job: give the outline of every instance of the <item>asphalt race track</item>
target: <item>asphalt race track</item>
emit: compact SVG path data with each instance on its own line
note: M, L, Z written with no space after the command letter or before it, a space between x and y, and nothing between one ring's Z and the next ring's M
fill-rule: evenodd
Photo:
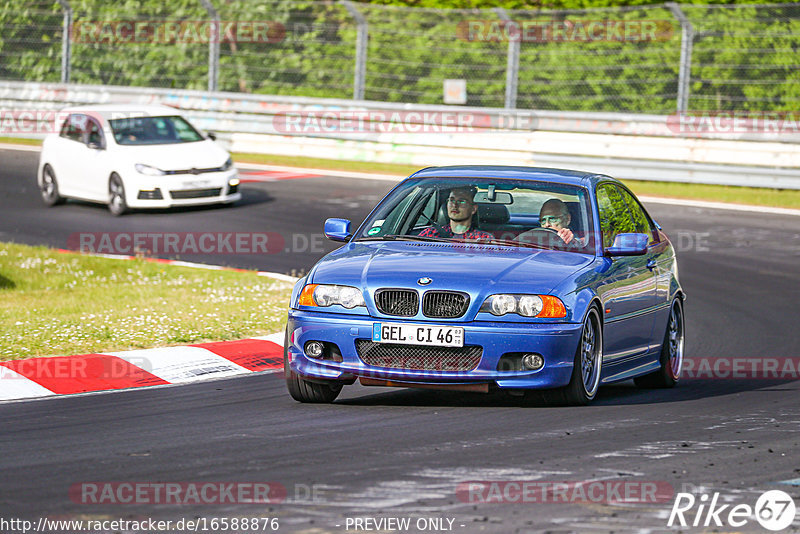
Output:
M664 532L676 492L686 491L698 497L719 493L719 503L754 505L762 492L781 488L800 502L800 381L712 376L685 379L673 390L639 390L631 382L601 389L598 400L587 408L555 408L527 405L507 396L348 386L334 405L301 405L291 400L279 375L261 375L181 386L0 404L0 517L163 518L278 517L281 532L355 532L355 518L411 518L410 532ZM706 358L786 358L797 368L800 352L797 324L800 295L800 217L652 204L647 207L678 247L682 283L687 293L687 357L697 361ZM340 216L360 221L392 183L331 177L303 178L242 185L243 202L232 208L200 208L112 217L104 207L72 202L49 210L41 204L34 181L36 152L1 151L0 156L0 240L64 248L71 233L106 231L203 231L276 232L285 236L319 234L326 217ZM69 499L71 485L90 482L269 482L286 489L286 500L270 504L81 504ZM656 503L616 503L585 499L540 503L509 495L501 502L480 503L480 496L456 491L469 481L597 481L647 481L672 490ZM301 250L265 255L221 255L181 259L283 272L305 270L334 244L324 243L323 250ZM685 532L766 532L753 517L742 527L687 527ZM799 519L784 532L800 531ZM685 515L691 522L698 506Z
M161 257L197 262L287 273L307 269L325 253L337 248L337 244L326 240L322 232L324 221L330 217L347 217L359 224L378 201L393 186L392 182L330 177L285 179L241 184L242 200L232 207L212 206L131 212L120 218L113 218L104 205L75 201L49 209L42 204L35 181L38 152L0 150L0 241L45 245L65 249L69 248L81 233L110 232L146 233L209 232L268 233L269 238L276 238L282 245L278 252L265 255L250 254L246 246L243 253L234 247L233 253L215 254L190 253L186 254L154 254ZM269 179L270 175L244 174L243 179Z

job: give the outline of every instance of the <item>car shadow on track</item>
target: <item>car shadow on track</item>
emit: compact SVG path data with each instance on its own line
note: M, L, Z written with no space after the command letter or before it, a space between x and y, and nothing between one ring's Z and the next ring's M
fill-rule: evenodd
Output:
M772 391L792 391L795 395L799 389L795 386L780 388L776 386L788 385L796 380L762 379L694 379L682 379L675 388L667 389L651 389L639 388L631 382L622 383L600 388L595 402L599 405L631 405L688 401L735 394L751 391L762 390L768 388Z
M601 387L594 402L588 406L615 406L657 404L688 401L766 389L773 391L783 391L796 395L799 388L788 380L744 379L739 380L725 379L688 379L680 382L674 389L646 389L635 386L632 381L624 382L610 386ZM552 407L547 403L526 398L512 396L502 391L495 391L487 394L411 389L382 390L374 393L365 388L361 388L357 397L340 398L335 404L355 406L409 406L466 407L522 407L539 408ZM346 387L343 394L347 393Z
M185 213L193 213L206 211L240 209L255 205L272 202L276 199L267 192L259 189L249 188L244 188L241 192L243 197L238 201L232 204L212 204L193 206L182 206L167 208L136 209L132 208L123 216L123 219L139 214L151 216L156 215L173 215ZM79 206L98 210L98 212L112 216L107 213L108 209L107 205L75 199L68 199L65 205Z

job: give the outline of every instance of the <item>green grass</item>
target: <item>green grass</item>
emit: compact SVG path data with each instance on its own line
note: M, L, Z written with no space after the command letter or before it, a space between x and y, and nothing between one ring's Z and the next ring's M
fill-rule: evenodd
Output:
M800 209L800 190L787 190L730 186L709 185L646 181L625 180L626 184L638 195L644 195L764 206ZM418 170L418 166L397 164L334 160L319 158L273 155L242 153L233 153L236 162L241 164L254 163L345 171L368 172L406 176ZM0 137L0 142L16 142L32 145L40 144L40 141L5 137Z
M390 174L402 176L407 176L421 168L411 165L357 161L333 160L321 158L244 153L234 153L233 158L238 163L257 163L287 166L336 170Z
M60 253L52 249L0 242L0 360L126 350L211 341L231 340L279 332L284 329L291 284L258 275L254 272L219 271L169 265L138 260L127 261L88 256L76 253Z
M42 139L33 139L14 137L8 137L0 136L0 143L6 143L27 145L38 146L42 144Z
M800 209L800 190L787 190L733 186L727 186L644 181L626 180L624 181L636 195L645 195L700 200L741 204Z

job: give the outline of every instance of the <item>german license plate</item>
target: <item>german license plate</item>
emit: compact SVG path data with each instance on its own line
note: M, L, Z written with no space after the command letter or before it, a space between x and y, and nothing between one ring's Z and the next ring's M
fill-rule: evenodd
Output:
M463 347L464 329L460 327L434 326L397 323L373 323L372 342L454 347Z

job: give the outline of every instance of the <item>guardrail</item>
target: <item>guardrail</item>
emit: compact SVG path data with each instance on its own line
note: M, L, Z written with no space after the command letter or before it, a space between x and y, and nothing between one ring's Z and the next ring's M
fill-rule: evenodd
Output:
M728 121L731 132L713 124L713 116L704 121L681 121L682 116L508 110L454 106L412 105L363 101L197 91L66 84L47 84L0 81L0 110L41 112L41 121L52 120L46 113L71 105L94 104L166 104L179 109L201 128L222 133L221 139L232 151L411 164L417 166L475 163L570 167L604 173L624 179L634 179L796 189L800 189L800 129L765 127L765 132L754 132L751 127ZM45 128L31 115L30 132L18 131L19 136L40 137ZM0 121L0 135L9 135L7 125Z

